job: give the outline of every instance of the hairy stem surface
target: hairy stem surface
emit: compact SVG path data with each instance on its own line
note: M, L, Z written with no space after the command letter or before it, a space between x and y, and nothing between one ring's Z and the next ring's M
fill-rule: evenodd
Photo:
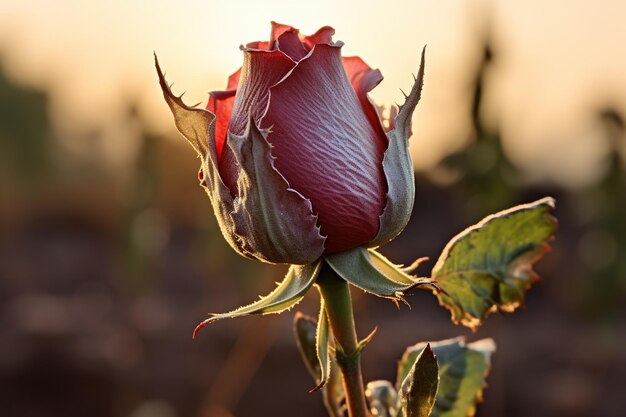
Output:
M317 280L320 293L325 303L325 307L331 330L336 342L336 359L342 374L346 401L350 417L369 417L366 402L360 360L360 351L358 347L358 340L355 328L351 297L348 283L336 274L334 270L325 264Z

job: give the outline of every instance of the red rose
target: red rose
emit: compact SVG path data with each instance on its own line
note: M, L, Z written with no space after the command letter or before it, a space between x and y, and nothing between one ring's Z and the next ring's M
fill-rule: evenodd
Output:
M407 223L413 204L414 190L412 167L407 148L411 114L419 98L421 79L396 118L394 130L386 134L376 109L366 96L382 79L381 72L372 69L358 57L341 57L341 42L332 42L333 29L325 26L310 36L301 36L294 27L273 23L270 41L249 43L243 48L244 62L241 68L229 77L226 91L211 92L206 111L187 107L170 92L159 70L165 97L174 113L178 128L202 156L203 161L200 178L210 197L222 231L231 245L243 255L274 263L308 264L325 255L345 251L361 246L377 246L395 237Z

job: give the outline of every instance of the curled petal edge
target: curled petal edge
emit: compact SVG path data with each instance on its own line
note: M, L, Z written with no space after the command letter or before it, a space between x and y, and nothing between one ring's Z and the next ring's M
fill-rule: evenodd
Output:
M390 241L400 234L408 222L412 213L415 197L415 181L413 167L409 149L409 139L411 135L411 120L413 112L420 99L423 83L425 60L425 46L422 52L419 70L412 88L404 103L400 108L395 119L395 127L387 135L389 144L383 159L383 168L388 187L386 198L387 202L384 210L379 219L380 225L378 235L367 245L371 247L378 247Z
M274 158L271 153L272 145L268 142L266 132L259 130L250 112L247 126L243 136L239 136L229 133L228 144L237 158L240 169L237 182L238 194L234 201L232 215L235 233L243 239L245 249L259 259L271 263L308 264L315 261L322 255L326 238L320 234L317 215L313 214L312 203L295 190L290 188L287 181L274 165Z

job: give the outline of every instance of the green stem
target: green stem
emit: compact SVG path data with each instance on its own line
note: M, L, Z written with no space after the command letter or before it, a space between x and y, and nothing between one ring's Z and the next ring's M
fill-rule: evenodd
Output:
M346 401L350 417L369 417L364 392L364 388L360 360L360 350L358 346L358 340L355 328L351 298L349 287L347 282L337 275L335 271L325 263L316 281L321 295L325 303L325 307L330 326L336 342L336 352L337 362L342 374Z

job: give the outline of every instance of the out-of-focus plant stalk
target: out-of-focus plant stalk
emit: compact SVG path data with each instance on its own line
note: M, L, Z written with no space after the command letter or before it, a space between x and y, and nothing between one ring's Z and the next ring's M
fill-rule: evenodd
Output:
M317 280L320 293L325 303L325 307L330 326L336 342L336 359L342 374L347 406L350 417L370 417L367 407L364 391L364 387L360 361L360 348L355 328L351 297L348 283L340 277L328 265L324 265Z

